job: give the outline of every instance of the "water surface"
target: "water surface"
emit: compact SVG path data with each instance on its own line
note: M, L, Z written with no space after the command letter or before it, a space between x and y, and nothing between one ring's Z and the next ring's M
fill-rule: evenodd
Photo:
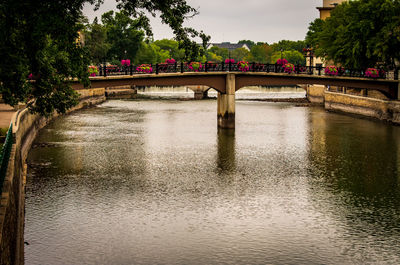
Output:
M41 131L29 156L29 172L27 188L25 240L30 243L25 248L26 264L400 264L400 201L399 174L400 128L382 123L330 113L315 107L297 107L288 103L238 101L236 105L236 131L217 130L216 100L194 101L159 100L122 101L115 100L59 118Z

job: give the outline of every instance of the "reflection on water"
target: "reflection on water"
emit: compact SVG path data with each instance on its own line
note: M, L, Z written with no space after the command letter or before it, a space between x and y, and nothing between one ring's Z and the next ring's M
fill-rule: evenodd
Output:
M26 264L400 264L400 172L400 128L385 124L326 112L319 108L296 107L287 103L276 103L240 101L236 104L236 130L217 130L216 102L212 100L200 101L109 101L95 108L80 111L58 119L42 130L29 156L29 172L27 188L25 240L30 243L25 248Z

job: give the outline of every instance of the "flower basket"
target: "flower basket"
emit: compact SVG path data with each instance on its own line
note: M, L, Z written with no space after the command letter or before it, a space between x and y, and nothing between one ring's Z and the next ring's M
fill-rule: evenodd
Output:
M202 64L199 62L192 62L188 64L188 68L193 71L197 72L201 70L202 68Z
M125 59L127 60L121 60L121 65L124 66L130 66L131 63L129 59Z
M295 71L295 67L294 65L290 63L286 63L283 67L283 69L285 73L289 73L289 74Z
M153 69L152 69L151 65L147 64L143 64L139 66L135 69L139 72L146 73L152 73Z
M379 75L379 70L375 68L368 68L365 72L365 76L368 77L373 78L377 78L381 75Z
M176 60L172 58L168 59L166 59L165 63L168 64L175 64L176 62Z
M249 70L249 63L244 61L239 61L237 64L238 70L244 72L250 71Z
M336 66L332 65L331 66L327 66L325 69L325 74L328 75L332 76L336 76L340 73L339 72Z
M283 67L283 66L287 64L289 62L287 60L283 58L284 59L279 59L276 61L276 65L277 64Z
M93 77L97 75L98 74L98 70L97 66L94 66L92 65L88 67L88 72L91 77Z
M225 62L225 64L230 64L228 63L234 64L235 62L235 60L233 59L226 59Z

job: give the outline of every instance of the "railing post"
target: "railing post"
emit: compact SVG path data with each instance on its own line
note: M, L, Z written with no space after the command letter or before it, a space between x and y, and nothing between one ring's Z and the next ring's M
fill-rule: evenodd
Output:
M222 67L221 71L224 71L224 64L226 63L222 62L221 63L221 69Z
M106 77L107 68L105 63L104 65L103 68L104 66L103 71L103 76Z
M229 72L233 71L232 70L231 65L231 61L229 61Z
M252 71L255 72L255 62L252 62Z
M274 68L274 72L277 73L278 71L278 66L275 62Z
M318 74L320 77L321 73L321 68L323 67L319 66L318 67Z
M181 73L184 73L184 64L185 63L181 62Z
M177 62L175 60L174 67L174 71L176 74L177 70Z
M266 72L269 73L270 71L270 64L265 64L266 68Z
M159 67L157 66L159 66L157 62L155 66L156 70L156 74L159 74Z
M399 69L398 68L394 68L394 80L398 80L399 78Z
M132 64L128 67L130 67L130 75L133 75L133 65Z
M205 72L208 72L208 68L207 61L205 63Z

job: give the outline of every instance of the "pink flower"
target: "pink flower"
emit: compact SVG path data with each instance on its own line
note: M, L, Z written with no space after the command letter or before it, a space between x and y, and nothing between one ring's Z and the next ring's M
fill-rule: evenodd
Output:
M226 64L233 63L231 64L235 63L235 60L233 59L226 59L225 62Z
M124 60L121 60L121 65L125 65L126 64L126 60L122 59Z
M28 79L32 80L33 78L33 74L31 72L28 76Z

